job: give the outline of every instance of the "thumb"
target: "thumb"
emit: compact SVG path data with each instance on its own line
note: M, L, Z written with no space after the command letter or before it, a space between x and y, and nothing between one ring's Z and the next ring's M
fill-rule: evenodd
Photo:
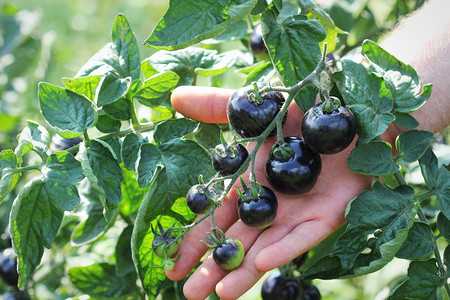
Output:
M186 117L202 122L209 123L228 123L226 108L228 99L235 90L211 87L191 86L180 86L174 90L171 97L173 108Z

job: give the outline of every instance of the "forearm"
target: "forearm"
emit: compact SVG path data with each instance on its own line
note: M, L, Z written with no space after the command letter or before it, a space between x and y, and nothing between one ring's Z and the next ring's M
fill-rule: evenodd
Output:
M432 93L430 98L422 108L412 114L420 123L419 129L428 130L433 132L437 132L449 126L450 122L450 52L450 19L448 13L450 10L450 1L446 0L432 0L427 2L424 6L402 21L396 29L381 44L382 47L400 60L412 66L417 72L422 83L433 83L433 88Z

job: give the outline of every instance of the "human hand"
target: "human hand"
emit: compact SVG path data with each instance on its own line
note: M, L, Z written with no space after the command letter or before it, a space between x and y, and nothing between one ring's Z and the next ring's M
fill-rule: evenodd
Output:
M351 144L348 148L339 153L331 155L322 155L322 168L321 173L313 189L309 192L300 196L294 197L277 193L278 203L277 217L271 227L263 230L251 228L239 221L237 211L237 201L238 197L234 191L229 193L215 213L215 225L225 231L226 236L238 238L242 243L246 252L245 258L240 267L230 272L221 269L209 255L184 285L184 294L189 299L204 299L215 290L221 299L236 299L248 290L262 277L265 272L285 264L320 242L343 224L346 205L363 190L370 186L371 178L351 172L346 163L346 159L355 144ZM226 104L233 90L205 87L179 87L172 93L172 103L175 109L187 117L203 122L227 123ZM200 242L211 228L209 218L187 233L180 245L179 251L180 257L173 270L165 272L171 280L180 280L186 277L204 255L208 248ZM259 150L255 162L255 176L260 184L270 186L266 179L264 170L266 161L272 146L277 141L275 137L267 140ZM283 131L283 136L301 136L301 124L303 113L294 102L289 108L287 121ZM248 180L248 171L242 176Z

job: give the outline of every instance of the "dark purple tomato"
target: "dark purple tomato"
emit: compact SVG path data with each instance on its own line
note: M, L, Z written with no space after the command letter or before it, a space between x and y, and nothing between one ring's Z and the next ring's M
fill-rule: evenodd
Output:
M331 112L327 112L322 109L322 103L319 103L307 111L303 119L301 127L304 141L310 148L317 152L324 154L332 154L340 152L349 146L356 134L356 119L351 111L344 107L340 106L338 109Z
M287 145L293 150L293 154L288 158L278 158L274 155L274 151L281 146L277 144L272 150L266 163L265 171L267 179L271 185L276 191L289 195L299 195L308 192L312 189L316 182L321 170L321 159L319 154L308 147L305 143L302 138L296 137L285 137L284 140Z
M244 249L242 243L238 239L232 238L226 238L223 244L219 245L214 249L213 254L213 258L215 262L225 270L231 270L235 269L240 266L244 258L244 253L245 255Z
M315 285L311 284L305 284L307 285L303 285L303 291L301 296L301 300L319 300L321 299L321 295L319 290Z
M220 145L216 146L211 155L212 163L215 170L219 172L221 176L226 176L235 174L249 156L247 149L241 144L238 144L224 149L224 147L221 143Z
M269 92L263 95L261 104L249 98L248 91L254 87L252 86L248 86L236 90L231 96L227 104L227 114L230 125L234 132L243 138L249 138L256 137L262 134L264 131L274 119L280 110L285 100L282 94L278 92ZM268 137L273 137L276 133L276 127L271 132ZM260 89L267 85L264 83L258 83L258 88ZM283 119L283 125L286 118L286 114Z
M273 191L269 188L265 186L262 186L262 191L258 191L257 195L253 195L250 188L246 189L243 194L245 198L239 197L238 202L238 213L240 218L243 223L250 227L257 228L266 228L272 224L276 216L278 208L278 203L277 198Z
M211 209L215 202L211 199L212 193L202 184L198 184L191 187L188 191L186 197L186 201L188 206L193 213L198 214L205 214Z
M264 280L261 291L261 295L263 300L297 300L301 291L301 287L298 281L294 279L288 279L282 277L280 271L275 271L271 274Z
M0 276L6 284L16 287L18 283L17 263L17 259L14 253L12 248L7 248L0 253Z
M302 254L297 257L292 261L294 265L296 268L300 268L304 263L306 260L308 256L308 251Z
M252 53L257 59L262 59L268 56L268 51L264 41L263 38L261 25L259 23L253 30L250 36L249 42L249 46Z

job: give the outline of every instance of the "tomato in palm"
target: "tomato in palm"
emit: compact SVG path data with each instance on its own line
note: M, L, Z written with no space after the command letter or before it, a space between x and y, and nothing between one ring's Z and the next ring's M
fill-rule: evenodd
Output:
M266 278L263 283L261 290L261 295L263 300L293 300L297 299L301 291L301 287L298 281L294 279L283 278L280 271L275 271Z
M225 176L232 175L236 173L248 157L249 155L247 150L242 144L238 144L230 147L227 147L221 144L216 146L211 155L212 162L214 169L220 173L220 175Z
M274 119L280 110L285 100L281 93L272 91L262 95L260 100L256 99L259 97L251 97L248 92L255 88L252 86L248 86L236 90L229 99L227 105L227 114L230 125L234 132L243 138L249 138L256 137L262 134L264 131ZM263 83L257 83L258 89L262 88L267 85ZM269 133L269 137L276 135L276 128ZM286 114L283 119L283 125L286 118Z
M329 112L325 111L322 107L322 103L319 103L307 111L303 119L301 127L304 141L310 148L317 152L324 154L332 154L340 152L349 146L356 134L356 119L351 111L342 106Z
M283 145L275 145L269 155L265 168L266 176L270 184L275 190L288 195L299 195L308 192L312 189L316 182L321 170L321 159L319 154L308 147L305 143L302 138L296 137L285 137ZM275 153L282 148L292 149L290 155L283 157Z
M225 270L231 270L235 269L240 266L244 258L244 248L242 244L238 239L232 238L226 238L224 242L216 247L213 252L213 258L215 262Z
M272 224L276 216L278 208L278 204L277 197L271 189L265 186L256 186L245 189L238 201L238 213L240 218L243 223L250 227L257 228L266 228Z
M212 198L212 194L207 188L204 184L198 184L191 187L188 191L186 197L186 201L188 206L193 213L198 214L204 214L208 212L214 204L214 201L210 198Z

